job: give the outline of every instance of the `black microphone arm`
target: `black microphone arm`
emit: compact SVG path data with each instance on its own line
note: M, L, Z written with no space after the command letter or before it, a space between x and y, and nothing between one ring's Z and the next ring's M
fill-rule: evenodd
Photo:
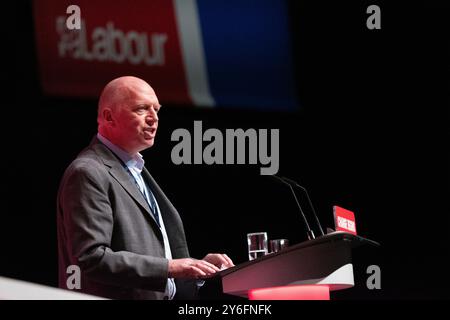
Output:
M309 240L315 239L315 236L313 230L311 230L311 229L304 213L299 202L297 197L291 184L283 179L275 175L270 175L273 177L277 179L289 187L293 195L297 205L299 209L305 224L307 228L307 236Z
M280 177L280 179L282 179L286 181L288 183L292 185L296 186L302 190L303 190L307 197L308 201L313 213L314 217L319 228L320 232L323 237L324 233L317 215L311 200L308 193L307 189L302 186L296 182L288 178L284 177Z

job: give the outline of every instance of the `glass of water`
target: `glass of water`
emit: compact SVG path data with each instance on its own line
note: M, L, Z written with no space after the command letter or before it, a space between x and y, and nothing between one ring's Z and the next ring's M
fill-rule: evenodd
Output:
M257 232L255 233L248 233L247 236L248 250L249 260L253 260L259 257L266 255L268 252L268 237L266 232Z
M270 247L270 253L274 253L282 250L288 247L289 245L289 240L287 239L275 239L269 241Z

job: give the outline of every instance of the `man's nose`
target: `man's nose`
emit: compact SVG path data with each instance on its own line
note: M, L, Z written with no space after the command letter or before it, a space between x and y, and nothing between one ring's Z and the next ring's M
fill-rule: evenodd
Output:
M146 120L147 123L153 123L158 121L159 120L158 116L156 112L152 107L147 115Z

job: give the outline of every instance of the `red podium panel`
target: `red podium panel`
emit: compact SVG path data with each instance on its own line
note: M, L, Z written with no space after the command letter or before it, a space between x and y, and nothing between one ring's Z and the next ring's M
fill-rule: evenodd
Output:
M330 300L330 290L328 285L292 285L294 286L277 287L269 288L253 289L249 290L248 296L250 300Z

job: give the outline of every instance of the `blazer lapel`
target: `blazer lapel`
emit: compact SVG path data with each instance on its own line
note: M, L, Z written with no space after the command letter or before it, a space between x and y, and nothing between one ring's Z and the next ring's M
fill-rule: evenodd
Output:
M115 166L110 169L110 173L133 198L153 217L151 210L147 202L137 187L131 176L127 173L125 169L120 166Z
M160 229L151 211L150 207L144 197L141 193L132 177L128 173L123 166L122 162L104 145L95 137L91 143L91 145L102 159L105 165L109 167L109 172L112 176L126 191L146 212L146 216L150 216L157 229Z

